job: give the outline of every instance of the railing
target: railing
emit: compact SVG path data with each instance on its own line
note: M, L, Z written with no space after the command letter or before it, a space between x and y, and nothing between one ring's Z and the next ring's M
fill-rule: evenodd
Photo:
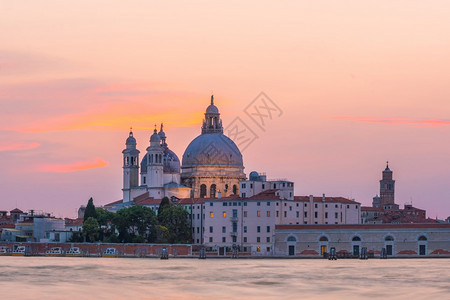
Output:
M230 217L231 222L238 222L238 217Z

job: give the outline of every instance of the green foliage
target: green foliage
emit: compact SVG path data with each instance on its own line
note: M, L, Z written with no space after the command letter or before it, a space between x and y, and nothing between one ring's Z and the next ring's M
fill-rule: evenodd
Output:
M159 216L160 224L161 225L167 228L169 233L168 242L173 244L178 243L190 243L192 239L191 228L190 224L188 220L188 211L184 210L182 206L174 206L170 206L170 207L163 210Z
M170 236L169 231L167 228L167 227L160 225L156 225L155 228L156 243L158 243L163 244L168 243Z
M95 207L93 203L93 198L91 197L88 201L85 211L84 217L84 221L85 221L90 217L97 219L97 213Z
M89 217L83 224L83 235L86 237L86 241L90 242L94 242L98 239L99 231L99 225L96 219L92 217Z
M133 206L131 207L119 210L114 216L113 221L119 233L119 240L122 242L155 242L155 225L157 225L157 219L153 210L144 206Z
M70 239L69 238L69 242L74 243L80 243L84 241L83 238L82 234L79 232L73 232L73 233Z
M164 197L161 201L159 206L158 209L158 221L161 222L160 216L164 209L172 207L171 206L171 205L168 197Z

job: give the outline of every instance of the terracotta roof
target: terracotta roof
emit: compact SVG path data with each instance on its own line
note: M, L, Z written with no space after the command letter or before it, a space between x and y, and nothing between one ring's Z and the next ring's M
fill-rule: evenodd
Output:
M180 199L173 203L178 204L184 204L182 205L191 204L204 204L205 202L205 198L182 198L184 199Z
M0 228L15 228L15 224L2 224L1 223Z
M117 201L116 201L109 203L105 205L104 206L104 207L108 207L113 206L115 205L123 202L123 200L119 200Z
M361 206L361 211L384 211L383 208L379 207L381 208L373 207Z
M84 221L84 219L82 218L73 219L65 218L65 226L82 226Z
M277 189L270 189L272 190L267 190L255 195L244 199L253 200L278 200L281 198L275 193L279 190Z
M323 201L323 197L313 197L313 202L318 202L333 203L352 204L360 204L360 203L346 198L340 197L327 197L329 196L325 197L325 201ZM310 197L308 196L295 196L294 199L294 201L304 202L308 202L310 201Z
M17 208L16 208L12 210L11 209L10 213L23 213L23 211Z
M146 198L139 196L133 200L133 203L136 205L158 205L161 203L162 199L155 199L152 197L146 197ZM171 202L170 199L169 202Z

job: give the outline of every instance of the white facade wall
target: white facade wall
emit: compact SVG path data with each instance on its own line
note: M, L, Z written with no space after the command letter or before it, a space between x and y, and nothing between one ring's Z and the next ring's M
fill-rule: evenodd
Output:
M268 190L278 190L276 195L280 195L280 199L294 200L294 183L289 181L282 180L276 181L253 181L247 180L240 182L240 198L248 198L256 195Z

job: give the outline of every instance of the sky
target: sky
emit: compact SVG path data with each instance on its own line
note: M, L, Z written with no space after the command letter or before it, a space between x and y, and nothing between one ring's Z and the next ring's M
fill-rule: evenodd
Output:
M53 213L56 217L75 217L80 205L85 205L92 196L97 207L122 198L122 152L131 126L142 154L146 150L154 125L164 122L168 145L181 158L189 142L199 135L204 112L213 93L225 127L238 122L252 133L251 143L241 146L247 175L254 170L267 173L268 178L286 178L295 182L295 195L321 195L349 197L368 207L379 190L379 180L388 160L396 182L396 202L402 206L407 202L427 210L428 217L450 217L450 24L448 0L350 1L137 1L68 0L0 1L0 210L35 209ZM261 91L267 103L274 110L268 110L261 106ZM260 107L259 117L250 109Z

